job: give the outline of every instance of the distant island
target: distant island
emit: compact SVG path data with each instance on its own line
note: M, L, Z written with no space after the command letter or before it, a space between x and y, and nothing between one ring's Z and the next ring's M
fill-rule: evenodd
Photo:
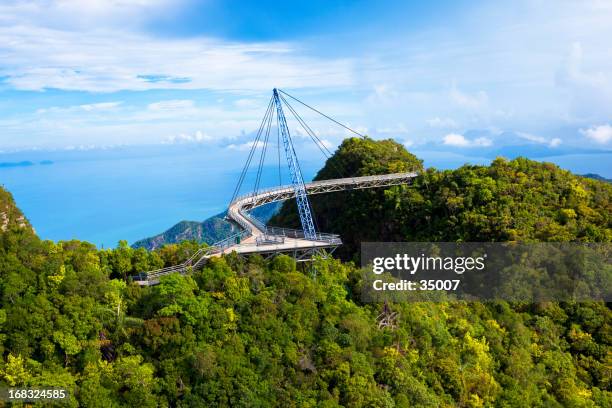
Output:
M20 161L18 162L0 162L0 168L22 167L26 167L33 166L37 163L35 163L31 161ZM54 163L53 161L49 160L45 160L38 162L38 164L43 165L50 165Z
M15 167L27 167L36 164L30 161L21 161L19 162L0 162L0 168Z
M596 180L603 181L610 183L612 183L612 179L606 178L598 174L592 173L586 173L588 174L583 174L582 177L588 178Z

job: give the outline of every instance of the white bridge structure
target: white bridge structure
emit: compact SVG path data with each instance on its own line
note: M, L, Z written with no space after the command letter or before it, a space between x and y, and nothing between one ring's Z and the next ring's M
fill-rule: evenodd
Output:
M257 254L267 257L282 253L291 255L298 261L306 261L325 250L331 252L342 243L340 236L335 234L317 233L315 239L306 239L302 230L289 229L267 226L247 212L262 205L295 198L295 190L289 185L263 191L255 195L251 194L239 197L230 204L227 213L227 218L241 227L240 232L210 246L199 250L183 263L134 276L139 285L154 285L158 283L161 276L173 273L188 273L203 266L208 259L233 252L244 255ZM308 195L400 185L409 184L418 174L414 172L336 179L306 183L305 187Z
M262 123L228 208L226 218L231 222L239 226L240 232L210 246L199 250L183 263L147 272L142 272L132 278L140 285L146 286L158 284L160 277L172 273L188 273L203 266L208 259L235 252L241 255L259 254L265 258L283 253L291 256L298 262L311 260L315 255L326 256L334 251L342 243L340 235L316 232L308 197L312 195L342 191L366 189L409 184L417 176L416 172L395 173L391 174L341 178L304 183L293 144L281 105L281 99L324 154L327 149L321 141L288 103L283 94L305 104L282 91L275 89ZM272 119L275 113L277 118L279 171L280 178L280 144L281 135L291 177L291 184L263 190L258 189L271 127ZM274 202L283 201L295 198L303 230L298 230L267 226L248 212L253 209ZM253 192L241 196L237 195L256 149L262 146L255 188ZM358 133L310 107L306 105L320 114L351 131Z

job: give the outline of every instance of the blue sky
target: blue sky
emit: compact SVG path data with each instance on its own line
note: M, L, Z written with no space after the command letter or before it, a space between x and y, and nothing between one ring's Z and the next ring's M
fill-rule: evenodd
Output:
M52 0L10 1L0 3L0 150L90 148L128 144L195 143L240 150L261 121L272 87L281 87L353 127L376 138L393 137L412 149L430 148L468 151L514 144L550 149L611 149L612 140L612 1L521 0L504 2L454 1L423 2L395 1L307 1L303 2L186 0ZM335 146L347 135L346 131L301 111L328 145Z

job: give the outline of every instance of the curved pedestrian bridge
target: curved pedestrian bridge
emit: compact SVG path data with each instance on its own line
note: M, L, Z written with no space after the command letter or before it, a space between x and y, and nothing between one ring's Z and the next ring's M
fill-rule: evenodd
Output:
M226 217L240 227L240 232L210 246L199 250L187 260L181 264L139 274L133 278L140 285L154 285L158 283L161 276L177 272L183 274L202 267L207 259L234 252L242 255L257 254L267 257L282 253L291 255L298 261L311 260L312 256L327 251L332 251L342 243L340 236L335 234L317 233L314 238L306 238L303 231L283 228L269 227L249 214L248 211L266 204L294 198L296 194L294 186L288 185L248 194L237 198L229 205ZM418 175L414 172L345 178L317 181L304 184L308 195L320 194L341 191L366 189L408 184Z

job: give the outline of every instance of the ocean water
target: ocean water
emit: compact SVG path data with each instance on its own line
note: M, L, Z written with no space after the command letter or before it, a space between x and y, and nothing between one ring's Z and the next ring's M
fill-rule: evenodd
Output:
M121 238L131 242L160 233L182 220L200 221L224 211L231 197L248 152L196 145L179 146L160 146L84 151L26 152L0 155L0 163L30 161L35 164L27 166L0 167L0 184L12 193L17 203L31 222L41 238L55 240L82 239L102 247L115 247ZM578 155L551 157L546 159L578 173L597 173L605 177L612 177L611 154L596 155ZM442 169L454 168L467 163L486 164L491 158L465 156L448 153L423 151L417 153L427 165ZM271 163L264 168L261 186L274 186L279 184L277 164ZM300 161L304 177L309 180L323 164L324 158ZM245 187L254 186L254 171L244 182L243 194L249 190ZM284 185L288 180L288 175L284 171L281 176ZM54 163L45 165L38 163L47 159Z
M101 151L43 152L27 152L0 156L0 163L14 163L26 160L35 164L28 166L0 167L0 184L12 193L18 205L32 224L41 238L55 240L82 239L102 247L115 247L120 239L126 239L129 243L162 232L182 220L201 221L225 210L231 198L248 152L194 146L153 146L136 149L130 148ZM278 165L265 167L260 186L278 186ZM305 178L312 178L317 168L323 164L319 161L301 163ZM245 187L254 186L254 171L244 182ZM53 164L38 164L44 160L51 160ZM285 184L289 175L283 174Z

